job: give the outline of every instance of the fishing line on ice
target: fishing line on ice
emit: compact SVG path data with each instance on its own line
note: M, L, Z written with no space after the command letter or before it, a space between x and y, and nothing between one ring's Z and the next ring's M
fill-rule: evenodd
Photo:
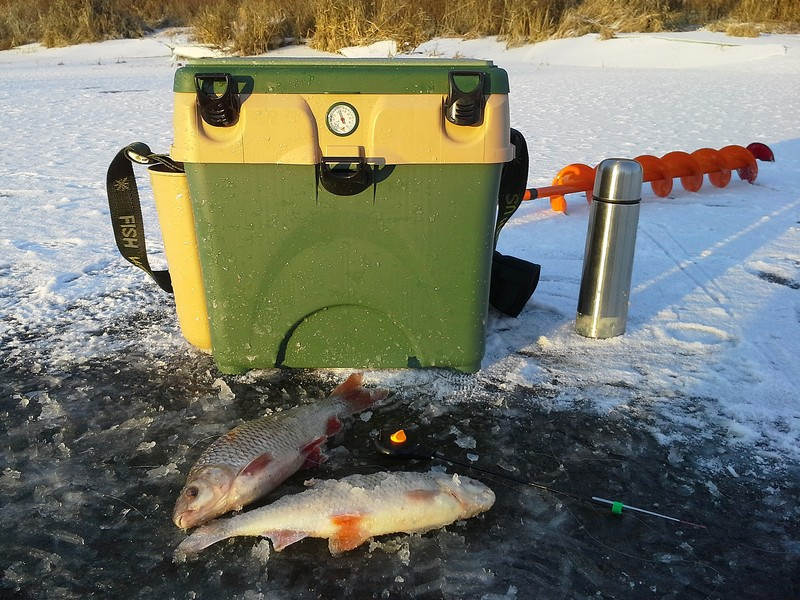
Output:
M94 493L104 498L110 498L119 502L125 505L136 512L143 518L147 519L149 517L146 515L136 507L128 502L116 496L108 494L103 493L96 490L89 490Z
M694 527L705 529L704 525L637 507L618 501L614 501L586 494L580 494L555 488L529 480L497 472L477 465L452 458L418 444L412 444L402 428L389 436L388 442L383 441L380 436L373 441L377 451L385 455L403 459L443 460L452 464L466 467L485 474L503 478L527 486L547 491L554 494L593 504L609 505L613 514L621 514L625 510L648 515Z
M474 465L468 465L433 452L433 457L452 464L462 466L481 472L483 480L509 490L519 491L520 485L563 496L569 499L581 501L585 504L589 504L583 496L553 489L548 486L533 483L487 470ZM586 524L574 511L568 504L559 502L560 505L578 526L580 530L596 545L612 554L647 564L659 565L664 564L664 561L637 555L613 547L602 541L590 531ZM693 561L677 557L668 564L684 564L688 566L695 566L711 571L716 574L714 588L705 598L711 598L719 587L720 573L711 566L699 561ZM648 521L633 513L626 513L632 518L639 522L652 531L657 531ZM562 467L563 463L556 456L552 456ZM569 473L564 468L563 470L569 478ZM590 504L590 508L597 508L594 504Z
M565 503L564 508L578 524L585 535L600 547L614 554L644 563L657 565L666 564L661 561L632 554L612 547L602 541L590 532L583 523ZM719 571L712 566L699 561L695 561L679 558L676 562L670 564L683 563L690 566L695 566L712 571L715 575L715 587L703 600L707 600L713 597L720 585L721 575ZM647 525L644 520L633 514L634 519Z

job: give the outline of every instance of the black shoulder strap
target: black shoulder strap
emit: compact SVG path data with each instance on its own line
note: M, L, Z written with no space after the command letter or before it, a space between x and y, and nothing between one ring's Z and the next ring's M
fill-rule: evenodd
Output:
M119 251L126 260L148 273L163 290L172 293L171 279L168 271L153 271L148 263L145 241L144 229L139 196L132 163L149 165L159 163L171 170L179 172L183 171L182 166L165 156L153 154L148 146L140 142L136 142L120 150L110 164L107 174L107 193L114 237Z
M495 249L492 264L489 303L496 309L510 316L518 316L537 287L540 274L540 265L502 254ZM502 228L515 212L521 203L526 190L529 165L529 156L526 141L519 131L511 129L511 142L515 149L515 157L503 165L498 197L498 212L495 233L495 248Z
M523 200L527 184L529 165L529 155L526 141L520 132L512 128L510 132L511 143L514 148L514 158L503 165L498 197L498 211L495 232L495 247L498 240L501 229L516 211Z

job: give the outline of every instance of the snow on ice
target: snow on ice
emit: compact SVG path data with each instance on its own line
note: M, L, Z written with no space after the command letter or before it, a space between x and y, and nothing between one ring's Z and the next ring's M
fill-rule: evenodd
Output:
M496 39L432 40L413 51L420 56L489 58L510 73L512 125L526 136L531 155L530 186L548 185L560 168L571 163L762 142L774 149L776 163L762 163L754 186L738 180L690 194L677 185L668 198L658 198L644 185L627 333L611 340L582 339L573 329L589 208L582 195L568 196L568 215L552 212L546 200L526 202L503 230L499 250L543 265L540 285L519 319L491 313L483 368L474 376L436 370L370 372L367 381L396 391L393 402L354 422L347 440L320 470L325 478L392 466L373 453L369 436L398 424L462 460L575 493L593 493L708 525L707 531L624 515L619 518L567 498L493 479L498 505L481 518L422 536L392 536L335 560L311 540L272 557L267 541L221 543L200 561L174 564L170 556L184 535L172 526L169 513L190 465L210 440L245 420L326 395L346 374L336 371L290 373L265 371L221 378L210 358L188 347L179 334L171 302L146 276L123 261L114 247L105 195L105 170L118 149L137 139L164 153L171 143L172 77L179 61L209 52L187 43L184 31L52 50L33 45L0 52L0 110L5 147L0 166L0 450L0 522L9 539L0 550L0 590L17 598L158 597L314 598L321 597L427 598L622 597L646 598L789 597L800 595L799 486L800 440L800 85L800 35L771 35L742 39L700 31L624 36L602 42L593 35L509 49ZM158 269L164 265L158 225L145 178L140 176L149 248ZM344 51L351 56L385 56L396 51L391 43ZM275 51L276 55L320 55L303 46ZM302 475L286 483L284 493L302 490Z

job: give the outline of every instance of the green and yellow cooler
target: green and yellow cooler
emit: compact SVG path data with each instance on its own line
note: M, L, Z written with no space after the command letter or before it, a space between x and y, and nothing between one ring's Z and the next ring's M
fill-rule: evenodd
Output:
M191 198L215 361L224 373L279 366L318 368L383 368L443 366L469 372L479 369L484 351L494 228L501 166L514 157L509 138L508 81L506 73L488 61L423 59L257 59L208 59L181 68L176 72L173 158L184 163Z

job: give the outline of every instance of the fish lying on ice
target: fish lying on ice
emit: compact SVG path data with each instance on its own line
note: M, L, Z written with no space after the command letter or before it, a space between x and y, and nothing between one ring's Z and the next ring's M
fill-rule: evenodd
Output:
M366 409L387 396L389 391L382 389L365 390L362 386L362 375L356 372L335 389L327 399L294 408L242 424L216 440L201 455L189 472L186 484L181 491L173 512L173 521L179 528L186 529L199 525L231 510L237 510L270 492L291 475L304 466L316 466L325 459L320 446L331 436L342 429L342 418Z
M270 538L276 551L307 537L328 538L330 553L337 554L355 548L374 536L392 533L421 533L447 525L457 520L469 518L489 509L496 499L493 491L482 483L467 477L442 473L382 472L369 475L354 475L338 480L316 480L310 488L297 494L285 496L266 506L225 519L218 519L196 530L181 543L177 550L179 555L190 556L215 543L234 536L261 536Z

